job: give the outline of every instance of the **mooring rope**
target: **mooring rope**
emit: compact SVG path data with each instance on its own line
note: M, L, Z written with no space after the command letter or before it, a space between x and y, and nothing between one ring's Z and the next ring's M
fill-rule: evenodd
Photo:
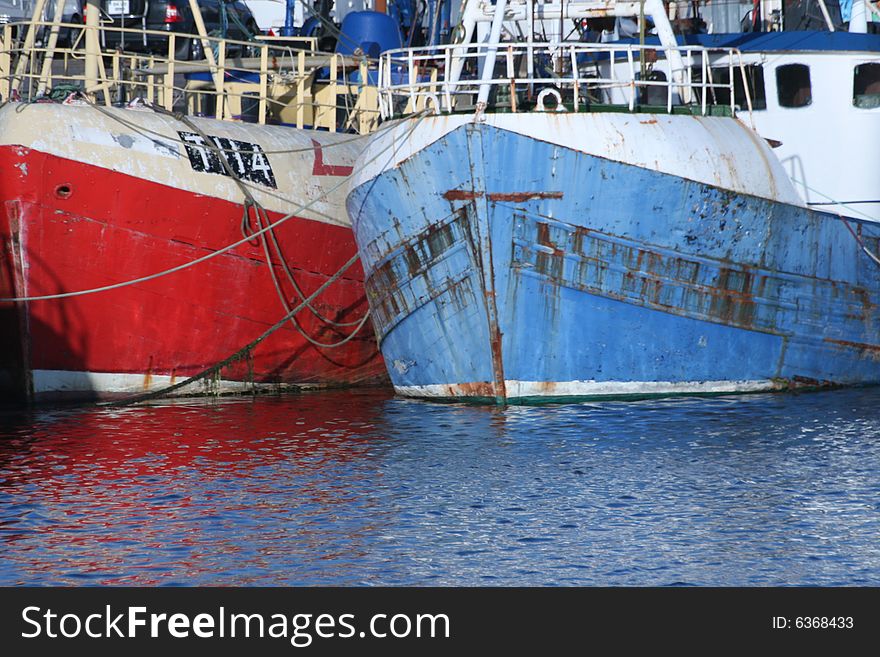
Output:
M293 286L303 303L322 323L336 328L354 326L354 330L343 339L332 343L323 343L311 337L290 312L290 306L275 271L273 260L265 231L260 234L260 238L266 258L266 263L278 297L293 327L304 339L314 346L328 349L341 347L353 339L365 325L370 315L369 307L360 319L350 323L340 323L325 317L307 300L286 262L274 231L270 229L268 233L272 241L289 283ZM245 198L243 209L242 233L247 237L252 237L249 225L250 208L254 208L259 228L263 228L263 217L266 216L267 226L269 222L266 209L259 203L232 168L225 153L185 115L178 119L201 137L203 141L214 151L224 168L228 176L234 180Z
M294 288L301 301L305 299L305 295L292 273L285 257L284 256L274 231L269 231L268 235L271 239L278 257L279 262L288 280ZM310 304L308 309L318 318L327 323L337 327L344 327L353 326L359 323L359 320L348 322L337 322L325 317ZM263 219L268 223L270 222L267 211L263 208L256 209L259 225L261 228ZM260 236L264 243L264 251L265 249L265 235ZM271 256L267 253L267 261L271 261Z
M339 278L349 268L357 261L359 256L355 254L332 276L326 281L304 301L294 308L280 320L258 337L231 355L183 381L158 390L137 395L124 399L98 403L99 406L123 406L163 397L174 391L218 373L223 368L249 355L254 348L286 324L288 320Z
M250 237L246 237L199 258L153 274L117 283L82 290L46 295L18 297L0 298L0 303L17 302L29 302L70 298L104 292L154 280L189 268L209 260L249 242L253 238L268 232L294 217L300 212L311 209L314 205L323 200L348 182L348 177L344 179L308 203L299 205L291 212L270 224L252 233ZM428 113L424 111L412 117L418 119L405 135L403 139L397 140L360 165L365 166L374 162L390 150L393 150L392 156L406 143L406 139L424 118Z
M289 310L285 316L256 339L230 356L218 362L186 380L152 392L144 393L124 399L98 404L105 406L124 406L163 397L175 391L200 380L218 373L223 368L230 364L250 355L252 350L272 334L281 328L299 312L310 304L320 293L341 276L343 272L356 262L359 256L355 254L347 263L313 293L304 299L295 307ZM404 135L404 139L393 141L397 144L381 149L377 154L366 161L364 165L373 163L382 155L391 150L391 154L388 161L394 156L400 147L424 119L429 112L425 110L412 117L417 119ZM338 346L351 340L367 321L370 313L366 313L353 333L334 346ZM266 230L261 228L258 234L265 235ZM301 333L309 342L309 336Z
M268 231L261 232L259 236L266 258L266 263L275 288L286 312L291 310L277 278L272 257L268 247L266 232L271 236L288 279L299 295L301 300L305 301L305 297L287 265L264 207L259 203L234 170L228 160L226 153L186 115L175 117L191 130L198 134L205 145L217 156L227 175L234 180L245 199L243 204L242 231L243 236L254 239L254 235L250 230L250 209L253 208L256 214L259 228L264 228L262 218L266 214ZM324 316L308 302L307 307L317 318L326 324L338 327L339 323ZM303 337L316 346L320 344L307 335L295 320L291 318L292 324ZM356 333L364 324L369 313L368 309L363 317L347 326L357 325ZM353 333L348 339L327 347L341 346L354 337Z

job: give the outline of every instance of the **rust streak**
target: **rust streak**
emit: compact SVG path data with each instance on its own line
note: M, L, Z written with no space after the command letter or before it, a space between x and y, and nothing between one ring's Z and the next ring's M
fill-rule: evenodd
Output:
M825 342L850 348L862 350L880 354L880 345L856 342L829 338L824 338Z
M510 193L491 193L487 194L487 198L491 201L498 201L521 202L533 199L563 199L563 192L512 192Z
M493 398L496 396L494 383L490 382L470 382L466 383L455 384L447 386L447 395L452 396L458 396L474 398Z
M861 319L868 320L876 307L871 301L868 291L862 287L854 287L852 289L853 293L857 298L862 307L862 315Z
M543 222L539 222L536 224L537 232L537 243L543 246L552 247L556 246L550 240L549 224Z
M790 379L780 378L774 379L775 389L786 389L790 390L807 389L817 389L821 388L825 389L839 387L839 384L832 381L815 379L816 378L798 375L794 375Z
M466 190L460 190L452 189L454 190L449 190L443 194L444 198L449 201L474 200L483 196L483 192L477 192Z
M494 396L497 402L506 402L506 387L504 381L503 354L502 349L502 334L499 328L497 321L495 302L495 292L492 290L486 290L485 295L489 317L490 346L492 357L494 381Z
M3 285L4 290L11 288L12 297L27 297L27 261L26 252L22 243L22 224L24 220L21 202L16 199L5 202L5 206L8 231L4 230L9 236L8 250L11 255L11 281L11 285ZM25 399L29 401L33 400L34 390L33 385L30 317L27 302L14 302L18 321L19 356L16 360L20 363L20 369L17 376ZM10 345L5 348L16 348Z

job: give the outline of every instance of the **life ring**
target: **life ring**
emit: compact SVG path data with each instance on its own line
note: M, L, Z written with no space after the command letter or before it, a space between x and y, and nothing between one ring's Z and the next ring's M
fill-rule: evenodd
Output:
M561 94L556 88L549 87L542 90L537 97L536 107L537 111L543 112L547 111L544 105L544 99L549 95L553 95L556 100L556 106L554 111L559 112L563 112L567 111L562 102L562 98Z
M433 103L434 113L435 117L441 115L441 107L439 99L437 94L431 92L427 92L423 94L425 99L424 104L424 108L426 111L429 107L429 100L432 105Z

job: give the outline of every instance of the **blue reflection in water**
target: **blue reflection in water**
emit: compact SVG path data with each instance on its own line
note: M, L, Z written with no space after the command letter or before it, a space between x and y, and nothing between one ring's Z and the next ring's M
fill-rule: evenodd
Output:
M189 401L122 409L63 409L0 414L0 584L253 585L287 584L542 585L636 585L879 584L880 576L880 422L875 411L877 388L798 395L770 395L505 408L442 405L391 398L387 392L333 392L251 400Z

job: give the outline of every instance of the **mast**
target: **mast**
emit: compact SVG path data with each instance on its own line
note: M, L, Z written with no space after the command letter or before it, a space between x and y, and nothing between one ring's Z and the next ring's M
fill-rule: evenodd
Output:
M479 3L475 0L464 0L462 12L461 21L456 29L461 31L455 35L455 42L461 43L461 47L454 50L452 56L452 70L449 75L449 80L456 83L459 79L464 66L464 55L466 54L468 46L473 36L474 30L479 12ZM461 37L461 41L457 40Z
M538 0L527 0L528 4L527 31L527 75L530 80L534 78L534 33L535 3ZM530 97L534 88L530 84L529 91Z
M866 8L864 0L853 0L852 4L849 28L849 33L867 33L867 21Z
M496 10L492 23L488 44L488 48L483 65L482 83L479 90L477 101L477 111L479 112L486 106L491 88L491 81L493 77L502 26L504 21L504 13L507 0L497 0Z
M281 36L288 37L294 36L294 17L296 8L297 0L286 0L286 9L284 25L281 30Z
M688 78L687 71L679 50L676 38L664 6L662 0L645 0L645 10L653 19L662 46L663 46L672 76L672 80L678 84L682 101L686 103L690 102L690 89L684 85Z

